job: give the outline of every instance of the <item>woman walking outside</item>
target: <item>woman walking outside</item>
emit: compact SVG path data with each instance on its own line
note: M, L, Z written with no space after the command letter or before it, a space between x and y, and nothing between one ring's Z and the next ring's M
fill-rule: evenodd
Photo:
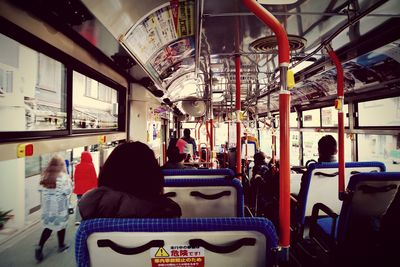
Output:
M50 160L42 176L40 184L41 185L40 189L42 197L42 223L44 228L38 245L35 250L35 257L38 262L43 261L43 249L44 245L51 235L52 231L57 231L58 243L58 251L61 252L67 249L69 246L64 243L66 229L69 215L68 211L69 205L69 199L72 189L71 181L67 173L65 162L63 158L55 154Z

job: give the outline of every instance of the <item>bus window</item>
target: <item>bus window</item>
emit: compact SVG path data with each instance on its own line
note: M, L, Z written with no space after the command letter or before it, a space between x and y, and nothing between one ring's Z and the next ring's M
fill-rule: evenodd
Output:
M291 112L290 115L290 128L297 128L298 126L297 116L297 112Z
M338 138L337 133L323 132L303 132L303 161L304 165L308 160L315 159L313 160L318 160L318 143L319 139L325 135L332 135L338 143ZM352 161L351 154L351 140L345 136L345 161L348 162ZM338 159L338 155L336 158Z
M118 94L116 90L105 85L95 80L74 71L73 74L73 125L73 129L114 129L118 127Z
M338 119L337 110L333 107L326 107L321 109L322 119L322 127L337 127L338 125ZM347 104L343 106L344 118L344 125L345 127L349 127L349 120L347 116L348 114L348 106Z
M290 165L295 166L299 166L300 164L300 149L299 151L300 145L300 136L298 131L290 131ZM276 154L278 159L280 156L280 149L279 151L280 145L280 139L279 130L276 134Z
M307 110L302 112L302 115L303 127L319 127L321 126L320 115L320 109L314 109L312 110Z
M362 134L358 134L358 161L379 161L385 163L387 171L400 171L400 145L398 136L390 135L384 135Z
M362 102L358 104L359 126L400 126L400 97L396 97L392 98L389 98L377 100Z
M4 35L0 34L0 47L2 48L0 54L0 132L13 131L37 131L60 130L66 129L66 92L64 70L64 65L57 61L25 46L9 38Z

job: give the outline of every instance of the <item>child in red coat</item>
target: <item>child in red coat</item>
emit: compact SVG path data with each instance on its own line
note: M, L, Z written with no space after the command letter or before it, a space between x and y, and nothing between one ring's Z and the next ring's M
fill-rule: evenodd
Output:
M82 195L91 189L97 186L97 176L90 152L84 150L81 155L81 161L77 165L75 169L74 178L74 192L77 196L77 200L79 201ZM76 224L78 225L80 221L80 215L78 210L76 213Z

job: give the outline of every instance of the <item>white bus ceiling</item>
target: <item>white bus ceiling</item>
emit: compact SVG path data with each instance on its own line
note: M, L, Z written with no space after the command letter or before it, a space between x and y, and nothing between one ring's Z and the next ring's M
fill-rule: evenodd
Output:
M241 88L242 110L255 111L255 105L259 114L277 110L277 89L279 78L277 62L276 39L271 31L239 1L225 0L221 1L205 0L186 2L188 6L187 11L192 18L191 23L185 22L189 32L180 36L172 32L157 33L161 26L164 31L172 30L171 25L161 25L170 23L173 18L169 12L174 9L172 2L159 1L95 0L83 0L84 4L114 37L123 45L154 83L149 90L161 90L165 94L160 98L176 102L190 96L195 96L206 101L213 101L214 113L232 112L235 86L235 72L234 57L237 53L241 55ZM376 60L387 60L381 55L396 54L399 48L399 33L393 35L380 31L384 25L390 24L393 28L398 27L400 16L400 5L398 1L373 1L369 0L349 1L333 1L299 0L287 5L263 5L279 19L288 32L291 49L291 65L295 67L297 85L292 91L292 107L332 99L336 93L336 80L331 78L335 71L321 46L330 43L345 65L346 80L345 92L388 89L400 78L400 74L387 69L378 74L386 79L363 77L369 74L359 71L368 67L360 57L373 49ZM238 32L240 41L235 44L235 36ZM146 50L141 50L140 41L146 45ZM318 76L308 79L308 72ZM300 65L300 60L311 57ZM361 47L368 43L369 50ZM168 55L168 51L173 51L175 55ZM383 81L383 86L375 86ZM377 35L378 30L384 37ZM130 71L137 70L137 66ZM155 24L149 27L150 22Z

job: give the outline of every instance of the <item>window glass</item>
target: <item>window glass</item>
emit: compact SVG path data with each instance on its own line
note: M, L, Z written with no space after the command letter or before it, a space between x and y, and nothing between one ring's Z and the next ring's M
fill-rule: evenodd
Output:
M114 89L74 71L73 74L73 129L114 129L118 127L118 92Z
M300 164L300 144L299 139L300 141L300 136L298 131L290 131L290 165L295 166L299 166ZM276 154L277 158L280 158L280 134L278 130L276 133Z
M362 134L358 134L358 161L379 161L385 163L387 171L400 171L400 137L391 135L382 135Z
M300 164L300 132L296 131L290 131L290 164L294 166L299 166Z
M214 130L215 141L215 145L219 147L216 147L216 151L219 152L219 150L218 149L224 146L226 142L228 142L227 137L228 139L228 123L221 122L214 125L216 126Z
M400 126L400 97L391 98L362 102L358 104L359 126Z
M307 161L313 159L317 161L319 156L318 153L318 143L319 139L325 135L332 135L338 143L338 138L337 133L332 133L310 132L303 132L303 162L305 165ZM347 162L351 161L351 140L346 135L345 137L345 161ZM336 155L337 160L338 160L338 156Z
M303 127L319 127L321 126L320 119L320 109L315 109L313 110L307 110L302 112L302 115Z
M26 157L25 160L25 177L28 177L41 174L40 156L34 156L32 157Z
M58 130L66 129L66 105L65 68L63 64L43 54L37 52L1 34L0 35L0 131L25 131Z
M297 128L297 113L295 112L291 112L290 115L290 127L292 127Z
M338 125L338 114L337 110L333 107L326 107L321 109L322 119L322 127L337 127ZM344 119L344 123L345 127L349 127L348 109L348 105L347 104L343 106Z

